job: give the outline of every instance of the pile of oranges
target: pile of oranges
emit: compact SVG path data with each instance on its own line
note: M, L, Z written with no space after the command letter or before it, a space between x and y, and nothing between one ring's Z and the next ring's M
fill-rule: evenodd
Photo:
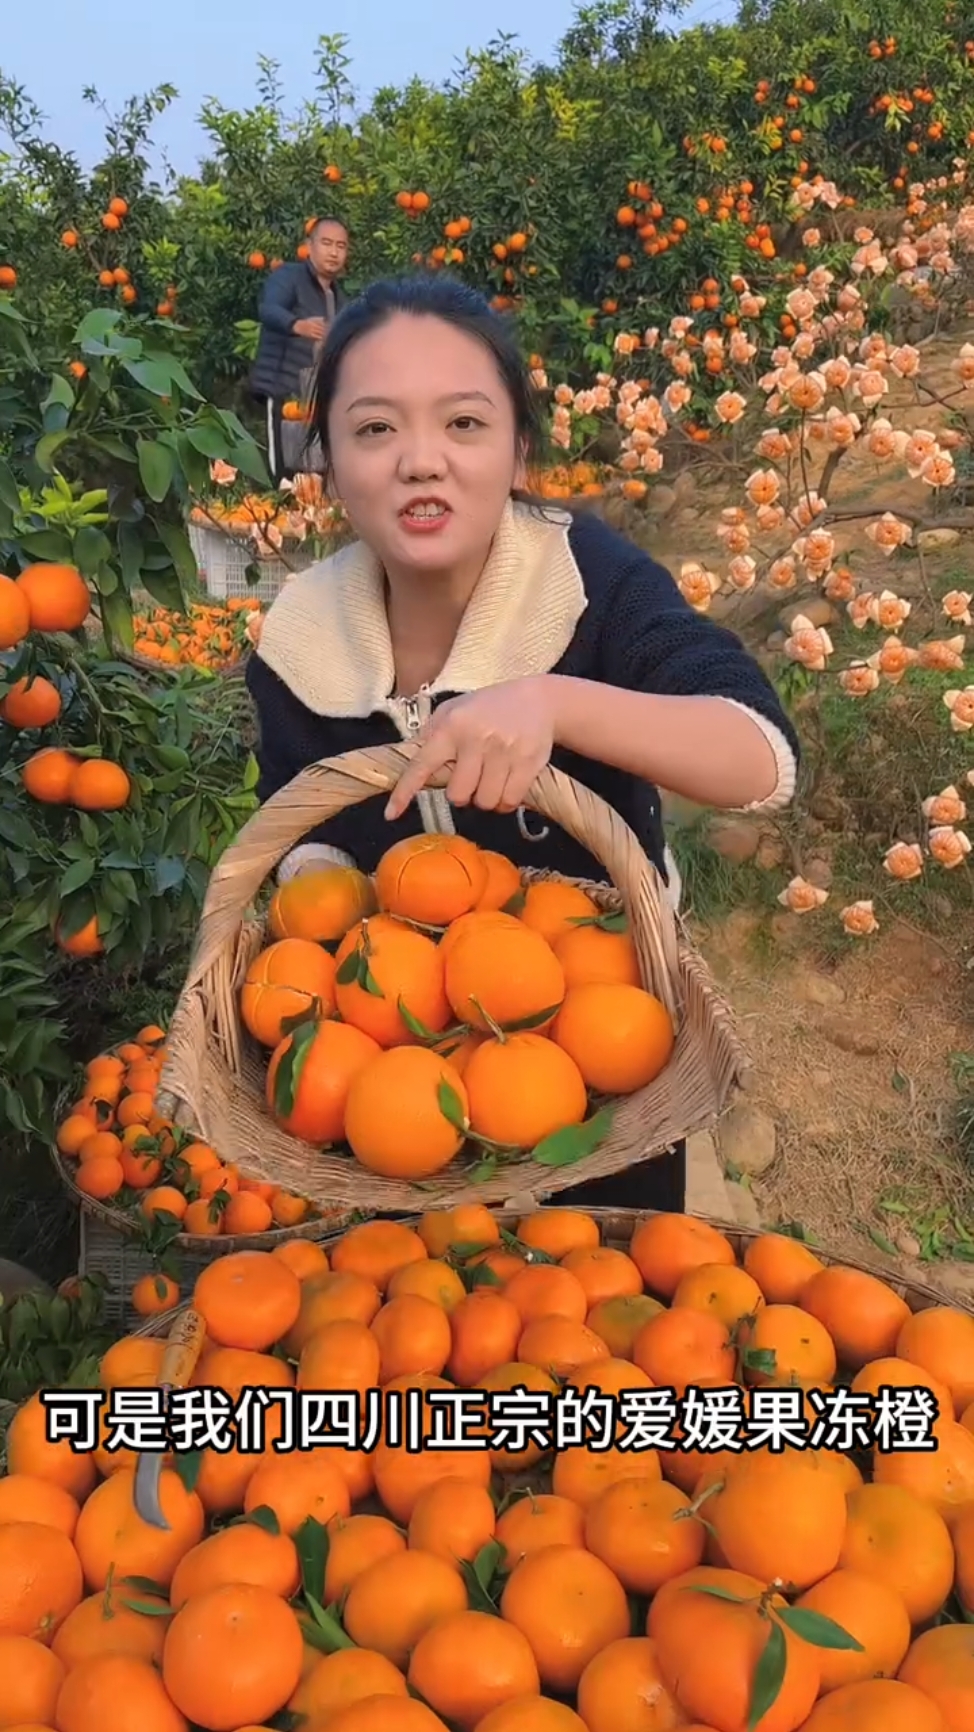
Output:
M185 614L161 607L134 617L135 653L145 659L173 666L189 666L213 671L235 665L241 660L248 643L246 627L251 616L261 611L261 604L256 597L231 598L223 603L192 603Z
M134 1454L102 1431L93 1454L46 1440L44 1406L35 1395L12 1420L0 1497L0 1722L40 1732L265 1732L272 1726L326 1732L966 1732L974 1720L974 1498L974 1317L945 1305L917 1313L878 1275L822 1262L794 1238L754 1236L742 1258L718 1228L682 1214L643 1217L626 1245L603 1245L595 1218L566 1208L535 1211L508 1233L476 1205L424 1215L415 1226L378 1220L352 1227L329 1251L305 1242L218 1258L198 1278L192 1302L207 1331L191 1384L239 1400L244 1389L272 1392L258 1449L207 1446L163 1458L159 1496L168 1529L149 1526L134 1510ZM617 1397L773 1387L825 1392L842 1384L873 1405L883 1389L920 1388L937 1408L935 1450L853 1455L836 1448L624 1447L620 1428L596 1449L580 1441L549 1448L550 1420L506 1449L485 1414L486 1397ZM285 1404L326 1390L357 1394L378 1419L371 1443L293 1451L284 1435ZM389 1431L392 1412L416 1407L423 1438L432 1437L433 1397L467 1392L466 1442L408 1449ZM134 1335L113 1344L100 1363L100 1388L136 1390L158 1380L163 1341Z
M192 1236L212 1238L296 1227L312 1217L312 1206L301 1197L240 1173L235 1165L223 1162L211 1146L178 1127L158 1111L156 1101L165 1054L165 1030L150 1024L114 1052L97 1055L85 1068L83 1090L64 1117L56 1133L56 1145L76 1187L86 1196L135 1213L150 1233L154 1223ZM136 1309L146 1315L169 1309L179 1300L178 1290L169 1278L150 1276L138 1284L133 1298Z
M631 1094L649 1084L669 1062L675 1039L673 1020L661 1001L642 987L635 945L619 916L603 916L586 890L562 880L523 885L514 864L457 836L411 835L387 850L371 879L348 867L304 872L276 890L268 914L273 942L253 959L240 992L240 1014L245 1027L267 1052L266 1102L282 1130L318 1148L342 1144L374 1175L410 1181L428 1180L452 1163L469 1143L493 1160L535 1152L555 1136L582 1135L594 1100Z

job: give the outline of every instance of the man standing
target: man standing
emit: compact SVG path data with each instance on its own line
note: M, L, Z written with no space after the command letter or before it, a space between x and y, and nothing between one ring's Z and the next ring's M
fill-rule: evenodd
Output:
M337 219L322 216L308 235L308 258L279 267L267 279L259 306L260 338L251 380L252 395L266 401L269 468L276 485L293 475L297 453L288 450L285 427L289 433L293 423L282 423L282 409L285 401L301 398L318 350L345 297L341 283L348 256L349 237L345 225Z

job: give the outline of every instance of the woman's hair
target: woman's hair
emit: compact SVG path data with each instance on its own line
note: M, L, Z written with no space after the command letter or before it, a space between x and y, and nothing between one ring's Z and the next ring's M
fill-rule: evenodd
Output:
M342 308L330 328L319 359L310 412L311 434L318 437L326 470L329 465L328 421L344 357L356 342L398 314L436 318L473 337L489 350L509 396L513 411L517 438L527 463L536 458L541 445L541 428L537 397L510 321L494 312L483 295L456 280L430 273L403 276L374 282Z

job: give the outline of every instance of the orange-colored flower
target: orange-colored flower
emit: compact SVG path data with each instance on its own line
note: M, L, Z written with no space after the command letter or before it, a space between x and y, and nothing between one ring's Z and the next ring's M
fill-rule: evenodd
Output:
M963 651L966 644L963 634L948 640L928 640L918 647L918 666L927 671L943 672L961 672L964 668Z
M948 619L955 623L962 624L969 627L972 623L971 604L973 597L972 592L953 590L942 597L942 610Z
M971 851L971 841L965 832L948 825L941 825L930 830L929 845L931 855L945 870L953 870L962 864Z
M922 808L924 815L933 825L948 826L959 824L965 820L967 813L967 808L956 786L950 785L936 795L929 796L923 803Z
M864 662L856 662L839 674L839 686L851 698L863 698L877 689L880 683L880 675L877 669Z
M885 871L892 877L900 881L908 881L919 877L923 870L923 855L919 844L902 842L894 843L886 852L883 863Z
M905 645L896 636L890 636L886 640L881 649L868 659L870 666L876 669L890 684L898 684L910 668L916 665L918 658L918 651Z
M866 526L865 533L878 549L888 557L898 548L912 542L912 527L887 511L878 519Z
M787 656L810 671L821 672L826 668L828 657L834 652L832 643L824 627L815 627L805 615L799 615L794 618L790 634L783 647Z
M974 725L974 686L968 686L960 690L951 690L943 693L943 702L950 713L952 730L956 732L969 731Z
M842 909L839 917L846 933L851 936L862 937L875 934L880 928L874 913L874 906L872 900L859 900Z
M779 893L777 900L791 911L800 914L812 912L822 906L828 899L828 891L809 883L802 875L795 875L784 890Z
M709 610L713 597L721 587L720 579L712 572L702 566L699 562L687 561L682 564L678 585L681 593L690 606L702 613Z

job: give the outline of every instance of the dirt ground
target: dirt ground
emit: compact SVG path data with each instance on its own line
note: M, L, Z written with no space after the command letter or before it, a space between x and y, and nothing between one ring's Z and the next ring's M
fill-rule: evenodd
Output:
M974 1299L974 1131L963 1122L965 1093L974 1086L974 880L968 913L961 908L951 929L932 935L876 907L882 930L871 940L827 954L810 919L741 905L695 934L734 1011L754 1065L748 1096L776 1122L777 1154L766 1174L742 1178L764 1222L796 1224L826 1247L871 1260ZM742 485L718 474L691 470L676 478L644 540L674 573L691 557L722 571L727 557L715 532L721 506L742 503ZM917 560L887 562L862 536L865 520L834 525L842 559L847 557L861 585L914 597L940 576L974 589L974 561L969 540ZM895 465L884 467L857 451L839 465L830 502L843 509L931 511L930 492ZM720 598L713 612L762 652L783 605L797 598L753 594L728 606ZM970 329L924 343L922 378L943 398L957 391L950 365ZM897 426L938 429L949 411L933 401L915 402L911 386L894 388L883 410ZM786 883L790 868L775 873L774 891Z

